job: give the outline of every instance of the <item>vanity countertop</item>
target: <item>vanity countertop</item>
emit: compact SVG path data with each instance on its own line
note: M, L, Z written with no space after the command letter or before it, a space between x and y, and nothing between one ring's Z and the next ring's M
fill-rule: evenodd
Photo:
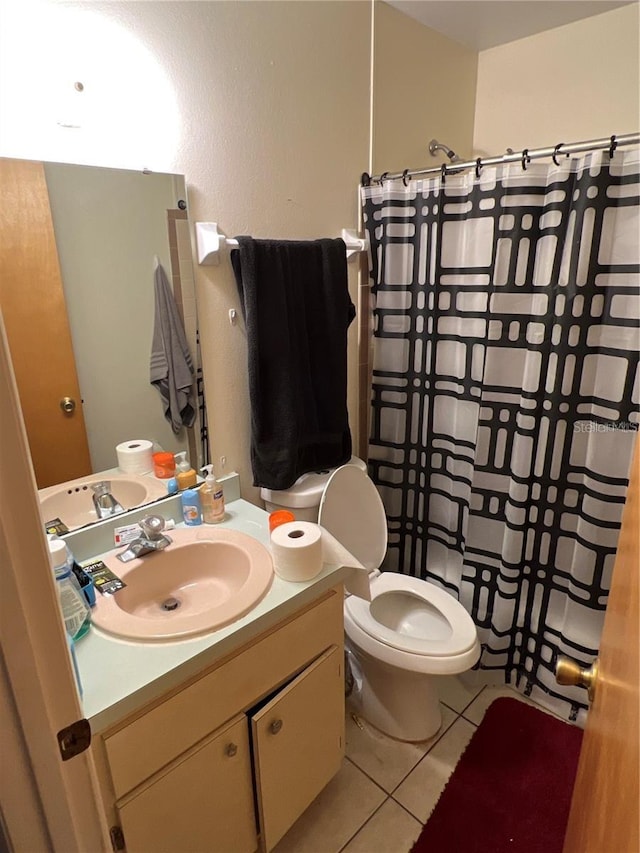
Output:
M76 656L83 689L82 706L93 731L100 731L198 673L313 601L328 589L343 581L350 570L339 565L325 564L321 573L311 581L298 583L288 582L275 575L271 587L264 597L249 613L232 623L210 633L180 641L154 642L133 642L110 636L93 626L89 632L76 646ZM227 519L216 527L236 530L247 534L269 547L268 514L245 500L239 499L226 505ZM149 559L149 570L153 572L152 555Z

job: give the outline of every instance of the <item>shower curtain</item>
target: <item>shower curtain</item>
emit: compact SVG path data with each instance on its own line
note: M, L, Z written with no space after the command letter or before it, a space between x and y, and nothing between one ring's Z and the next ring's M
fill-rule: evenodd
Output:
M582 721L587 702L585 689L555 684L554 663L562 653L587 666L596 657L639 416L640 151L631 149L563 157L556 163L526 162L424 180L388 181L362 188L363 216L370 243L370 268L374 310L374 342L369 468L386 507L390 545L384 567L432 581L458 598L475 619L482 648L477 678L486 683L507 682L566 718Z

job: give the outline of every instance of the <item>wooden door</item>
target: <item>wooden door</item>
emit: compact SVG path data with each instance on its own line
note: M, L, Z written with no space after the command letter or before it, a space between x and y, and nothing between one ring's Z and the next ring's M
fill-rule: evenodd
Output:
M37 485L41 488L92 473L80 394L67 315L43 163L0 158L0 305L4 319ZM63 412L59 404L66 396L75 401L75 410L70 415Z
M564 853L637 853L640 847L638 816L640 794L639 789L639 702L639 614L638 610L640 559L640 442L636 441L634 458L600 648L594 698L588 715L564 846Z
M253 853L258 845L255 818L247 717L242 715L198 744L117 804L125 841L127 853Z
M340 768L344 750L344 682L342 672L343 648L332 646L252 717L253 748L263 850L270 851Z

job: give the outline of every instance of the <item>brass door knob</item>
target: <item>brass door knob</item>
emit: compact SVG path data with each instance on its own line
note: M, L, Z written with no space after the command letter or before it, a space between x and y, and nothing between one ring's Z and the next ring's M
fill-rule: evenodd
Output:
M66 414L71 414L75 411L76 403L74 399L67 396L68 397L63 397L60 401L60 407L62 411Z
M581 668L579 664L572 660L561 656L557 660L555 670L555 677L558 684L565 685L581 686L587 688L588 692L589 701L593 702L598 671L598 659L596 659L588 669Z

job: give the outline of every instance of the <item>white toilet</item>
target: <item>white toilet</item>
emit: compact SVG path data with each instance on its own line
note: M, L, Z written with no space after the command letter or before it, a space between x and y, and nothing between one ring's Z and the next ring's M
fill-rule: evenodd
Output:
M267 510L290 509L299 519L316 520L371 571L371 603L353 595L345 598L344 616L348 655L354 677L353 700L360 715L385 734L404 741L422 741L436 733L441 724L437 676L458 674L471 668L479 660L480 648L475 625L464 607L448 593L423 580L393 572L379 573L387 548L387 528L385 511L376 487L366 474L366 465L353 456L349 463L331 472L304 475L287 491L260 490Z

